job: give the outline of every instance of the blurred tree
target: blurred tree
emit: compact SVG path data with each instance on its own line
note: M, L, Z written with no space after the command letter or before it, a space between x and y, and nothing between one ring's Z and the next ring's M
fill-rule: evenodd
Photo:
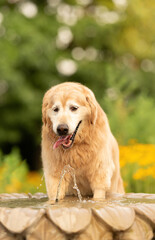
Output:
M95 93L98 100L109 116L111 126L114 133L121 144L127 143L130 138L136 138L140 141L147 143L154 143L154 129L153 116L155 88L154 80L155 68L155 29L153 23L155 20L155 4L154 0L147 1L133 0L115 0L111 1L103 0L98 0L94 1L88 0L67 0L29 1L9 0L0 2L0 100L1 114L0 123L0 144L4 152L8 153L14 144L19 146L23 155L24 159L26 158L33 169L39 166L38 160L40 153L41 117L41 105L44 92L51 86L64 81L78 81L90 87ZM141 131L143 127L146 131Z

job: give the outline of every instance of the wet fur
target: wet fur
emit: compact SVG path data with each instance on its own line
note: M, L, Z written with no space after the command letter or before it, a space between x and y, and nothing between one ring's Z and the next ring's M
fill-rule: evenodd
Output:
M48 196L51 201L54 201L56 197L57 189L63 167L68 164L75 169L77 182L79 188L83 196L92 195L97 199L101 198L101 199L105 198L105 194L108 192L124 193L122 179L120 175L119 156L119 152L118 145L110 130L108 120L106 115L97 102L94 95L90 89L78 83L69 83L67 82L53 87L47 91L43 99L42 112L43 125L42 128L42 159L46 185ZM59 138L53 130L53 124L57 124L52 122L49 112L54 103L58 98L64 108L68 100L72 100L72 99L85 109L82 112L81 116L76 116L83 121L82 122L77 132L73 146L69 149L66 150L61 146L53 150L53 145L56 141ZM73 185L70 174L66 174L62 184L59 199L63 199L67 194L71 195L75 193L72 187ZM69 123L70 119L65 114L61 117L61 121Z

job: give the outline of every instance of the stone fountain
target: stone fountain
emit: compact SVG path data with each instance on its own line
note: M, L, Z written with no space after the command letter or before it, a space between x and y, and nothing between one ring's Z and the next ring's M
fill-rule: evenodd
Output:
M140 193L138 194L130 193L122 195L114 194L102 202L89 199L84 199L80 201L75 197L67 197L63 200L53 205L48 204L48 199L46 194L41 193L37 193L33 195L29 194L19 194L16 193L12 194L0 194L0 240L70 240L103 240L101 239L110 240L149 240L154 239L155 219L155 194L144 194Z

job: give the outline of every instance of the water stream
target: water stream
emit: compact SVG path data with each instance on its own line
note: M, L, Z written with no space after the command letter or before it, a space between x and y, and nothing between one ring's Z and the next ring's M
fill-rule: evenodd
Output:
M56 198L56 202L58 202L59 198L59 194L61 186L62 181L66 173L70 173L73 179L73 184L74 182L73 190L74 188L77 192L78 198L81 203L82 201L82 197L79 189L77 185L75 173L75 169L73 168L68 164L69 165L65 165L63 169L61 174L60 179L58 186Z

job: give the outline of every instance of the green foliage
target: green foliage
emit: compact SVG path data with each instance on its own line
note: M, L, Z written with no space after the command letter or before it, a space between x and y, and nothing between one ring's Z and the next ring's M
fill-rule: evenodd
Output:
M130 140L131 139L135 139L139 142L144 143L150 143L154 144L154 141L155 131L153 127L155 116L154 107L154 103L152 99L144 96L140 96L132 103L133 102L128 103L128 106L125 106L122 100L123 99L120 99L113 103L110 102L109 99L103 99L105 100L103 105L107 108L108 108L108 112L110 112L109 117L110 124L113 132L121 144L127 144Z
M45 92L51 86L64 81L78 81L90 87L95 93L97 99L105 110L108 115L112 129L121 144L126 144L130 138L136 138L141 142L150 143L155 143L153 136L154 132L153 114L155 89L154 79L155 53L155 46L154 41L155 29L153 24L155 20L154 9L155 11L155 4L154 0L147 1L135 0L127 1L125 5L119 5L117 1L100 0L92 1L87 5L80 3L74 0L65 0L63 1L33 1L28 3L33 3L37 10L36 15L29 17L21 10L26 2L16 1L12 4L5 1L1 1L0 18L0 50L1 54L0 63L0 106L1 110L0 127L0 143L2 148L7 150L16 145L25 150L25 155L31 155L36 158L40 144L41 120L41 109L42 99ZM66 75L58 69L59 60L71 59L76 65L77 69L74 74ZM61 30L65 28L68 31L66 35ZM82 53L80 59L77 55ZM68 42L68 36L72 36Z
M138 94L140 91L140 87L138 82L129 75L125 76L124 74L120 75L120 74L113 76L111 67L107 72L109 76L108 86L104 95L101 101L101 105L108 115L112 131L118 140L120 144L126 144L132 139L137 139L138 142L145 143L154 143L155 130L153 126L155 117L154 104L154 99L147 95L148 88L144 89L142 93Z
M0 173L1 178L0 185L0 191L3 192L13 183L13 180L17 185L17 187L20 187L20 183L22 183L25 181L27 173L28 173L28 168L26 162L21 162L21 158L18 150L16 149L14 149L11 154L4 156L3 156L1 151L0 162Z
M54 23L53 28L47 29L48 18L43 15L39 19L39 17L32 22L29 21L16 11L9 11L4 22L4 26L7 30L6 37L2 38L0 42L0 51L3 56L0 60L1 86L4 90L4 94L0 96L0 104L1 104L3 113L1 119L1 125L0 129L1 133L0 138L0 142L9 142L16 143L21 141L23 136L23 132L27 132L32 137L38 140L38 130L40 126L41 112L41 105L42 97L46 89L50 87L53 73L52 59L55 51L52 42L49 42L48 34L52 39L52 35L56 33L56 26ZM46 35L42 34L45 30ZM53 53L50 57L49 52Z
M18 148L14 148L11 153L7 155L3 155L1 150L0 153L0 193L5 193L5 192L9 193L16 192L27 192L34 193L38 191L38 189L42 191L46 190L45 189L44 183L41 183L41 174L39 173L29 173L29 170L26 161L22 161Z
M128 185L125 187L125 191L127 192L142 193L155 193L154 180L155 180L153 176L148 176L143 179L138 179L138 180L133 178L133 173L137 171L141 168L140 167L137 163L133 163L131 164L127 164L122 170L122 175L124 183L124 185Z

